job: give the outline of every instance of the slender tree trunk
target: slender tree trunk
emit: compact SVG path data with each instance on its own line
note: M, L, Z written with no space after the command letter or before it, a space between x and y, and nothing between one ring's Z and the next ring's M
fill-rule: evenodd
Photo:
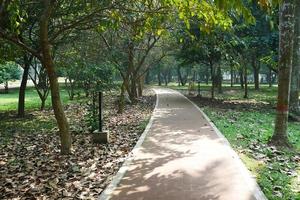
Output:
M46 98L41 98L41 104L40 109L42 112L45 108L45 106Z
M297 115L300 115L299 95L300 90L299 86L300 80L300 1L296 1L295 20L295 27L294 40L293 59L292 73L291 80L290 102L289 109L290 112Z
M243 69L241 69L240 72L240 81L241 89L244 89L244 80L243 73Z
M8 88L9 90L8 85L8 81L5 81L4 86L5 91L4 91L7 95L8 92Z
M179 86L181 84L183 87L185 84L181 73L181 69L179 65L177 68L177 72L178 76Z
M205 78L206 85L209 85L209 75L210 77L209 67L206 67L206 76L205 74L206 78L205 76L206 80Z
M230 83L231 87L233 87L234 79L233 67L231 64L230 70L231 78L230 79Z
M276 145L285 146L289 145L287 133L288 118L289 98L290 90L291 70L292 66L293 50L294 26L294 0L283 0L280 7L279 22L279 31L280 29L279 38L279 53L278 72L279 76L278 91L277 112L276 117L274 134L271 140L271 143Z
M18 109L18 117L24 117L25 115L25 95L27 83L29 73L30 65L30 61L27 55L24 55L24 59L23 57L24 63L24 69L22 77L22 79L19 91Z
M120 98L118 102L118 113L121 114L123 113L125 105L125 94L124 96L125 92L125 84L124 81L121 87L121 91Z
M72 142L71 135L69 131L69 125L63 109L63 106L61 101L58 80L54 63L51 54L51 50L48 38L48 34L49 20L54 6L54 2L49 0L44 0L44 9L40 21L40 39L42 54L42 62L47 72L49 79L51 92L52 106L54 110L55 117L57 122L60 134L61 146L61 154L67 154L71 153L71 146Z
M150 83L150 71L148 70L146 74L145 83L147 85L151 84Z
M161 74L161 70L159 67L157 76L158 80L158 85L161 86L162 85Z
M130 92L128 93L129 97L133 104L134 102L135 104L138 95L137 94L137 75L134 69L134 46L133 42L130 42L128 45L128 73L130 74L129 78L130 84Z
M218 66L217 71L218 69L217 74L217 79L218 93L221 94L223 93L222 86L222 75L221 66L219 63Z
M269 68L269 72L267 77L268 79L269 87L272 87L272 70L273 69Z
M168 70L168 83L170 83L172 81L172 77L171 70Z
M260 65L256 62L256 58L251 59L254 61L252 61L253 63L252 62L253 70L254 80L255 86L255 90L259 90L259 86L260 82L259 77Z
M215 76L215 72L214 67L211 61L210 63L211 77L212 84L211 91L211 99L214 99L215 97L215 82L216 84L215 78L216 80Z
M141 97L143 96L144 80L144 76L140 76L142 77L139 77L138 82L138 96Z
M244 77L243 75L244 79L244 98L248 98L248 81L247 66L245 62L244 63Z
M136 77L134 74L131 78L131 85L130 83L131 89L131 93L130 98L132 102L136 102L138 96L137 89L137 84Z

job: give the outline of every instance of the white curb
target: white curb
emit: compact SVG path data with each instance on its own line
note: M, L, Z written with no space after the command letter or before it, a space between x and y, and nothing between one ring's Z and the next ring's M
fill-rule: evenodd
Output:
M177 91L176 92L178 93L190 102L204 117L209 123L216 133L222 140L227 147L227 148L233 159L236 163L236 165L243 176L243 178L247 184L247 185L252 186L254 186L255 190L253 191L254 195L257 200L267 200L266 196L264 194L251 173L245 166L244 164L236 152L234 151L229 142L225 137L215 125L203 111L193 102L181 93Z
M109 200L111 197L112 193L117 187L117 186L127 171L134 158L134 156L138 150L139 150L147 135L152 125L155 118L155 113L157 109L159 101L159 96L156 90L154 88L153 90L155 91L156 95L156 102L155 107L153 111L152 115L144 131L140 137L138 141L131 152L128 158L126 159L117 173L113 178L111 182L100 195L98 199L101 200Z

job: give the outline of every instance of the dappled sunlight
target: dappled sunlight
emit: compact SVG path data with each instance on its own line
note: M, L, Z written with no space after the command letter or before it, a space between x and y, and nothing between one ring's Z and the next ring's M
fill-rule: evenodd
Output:
M215 199L230 200L234 199L245 200L254 200L253 192L256 188L255 184L244 179L244 175L231 153L228 146L224 142L214 131L210 124L204 119L200 112L196 110L194 106L185 99L176 93L165 90L159 89L159 104L154 116L154 122L148 134L141 147L136 150L134 154L134 159L128 167L127 172L118 186L113 192L112 199L150 199L148 200L157 199L165 200L172 199Z

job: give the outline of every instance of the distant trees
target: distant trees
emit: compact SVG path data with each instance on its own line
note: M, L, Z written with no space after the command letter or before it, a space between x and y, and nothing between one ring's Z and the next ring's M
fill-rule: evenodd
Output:
M16 63L12 62L7 62L4 64L0 64L0 84L4 84L5 92L6 93L8 93L8 81L15 80L19 79L21 74L21 71L19 67Z

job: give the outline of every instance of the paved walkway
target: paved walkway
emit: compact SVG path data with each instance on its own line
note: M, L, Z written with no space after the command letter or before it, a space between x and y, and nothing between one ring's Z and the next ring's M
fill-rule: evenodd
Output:
M142 136L134 152L134 156L125 163L109 187L101 194L100 199L103 200L109 199L116 200L252 200L265 199L256 183L222 135L218 131L207 119L205 115L187 99L176 91L167 89L155 89L158 96L158 102L152 119L146 131L147 133Z

